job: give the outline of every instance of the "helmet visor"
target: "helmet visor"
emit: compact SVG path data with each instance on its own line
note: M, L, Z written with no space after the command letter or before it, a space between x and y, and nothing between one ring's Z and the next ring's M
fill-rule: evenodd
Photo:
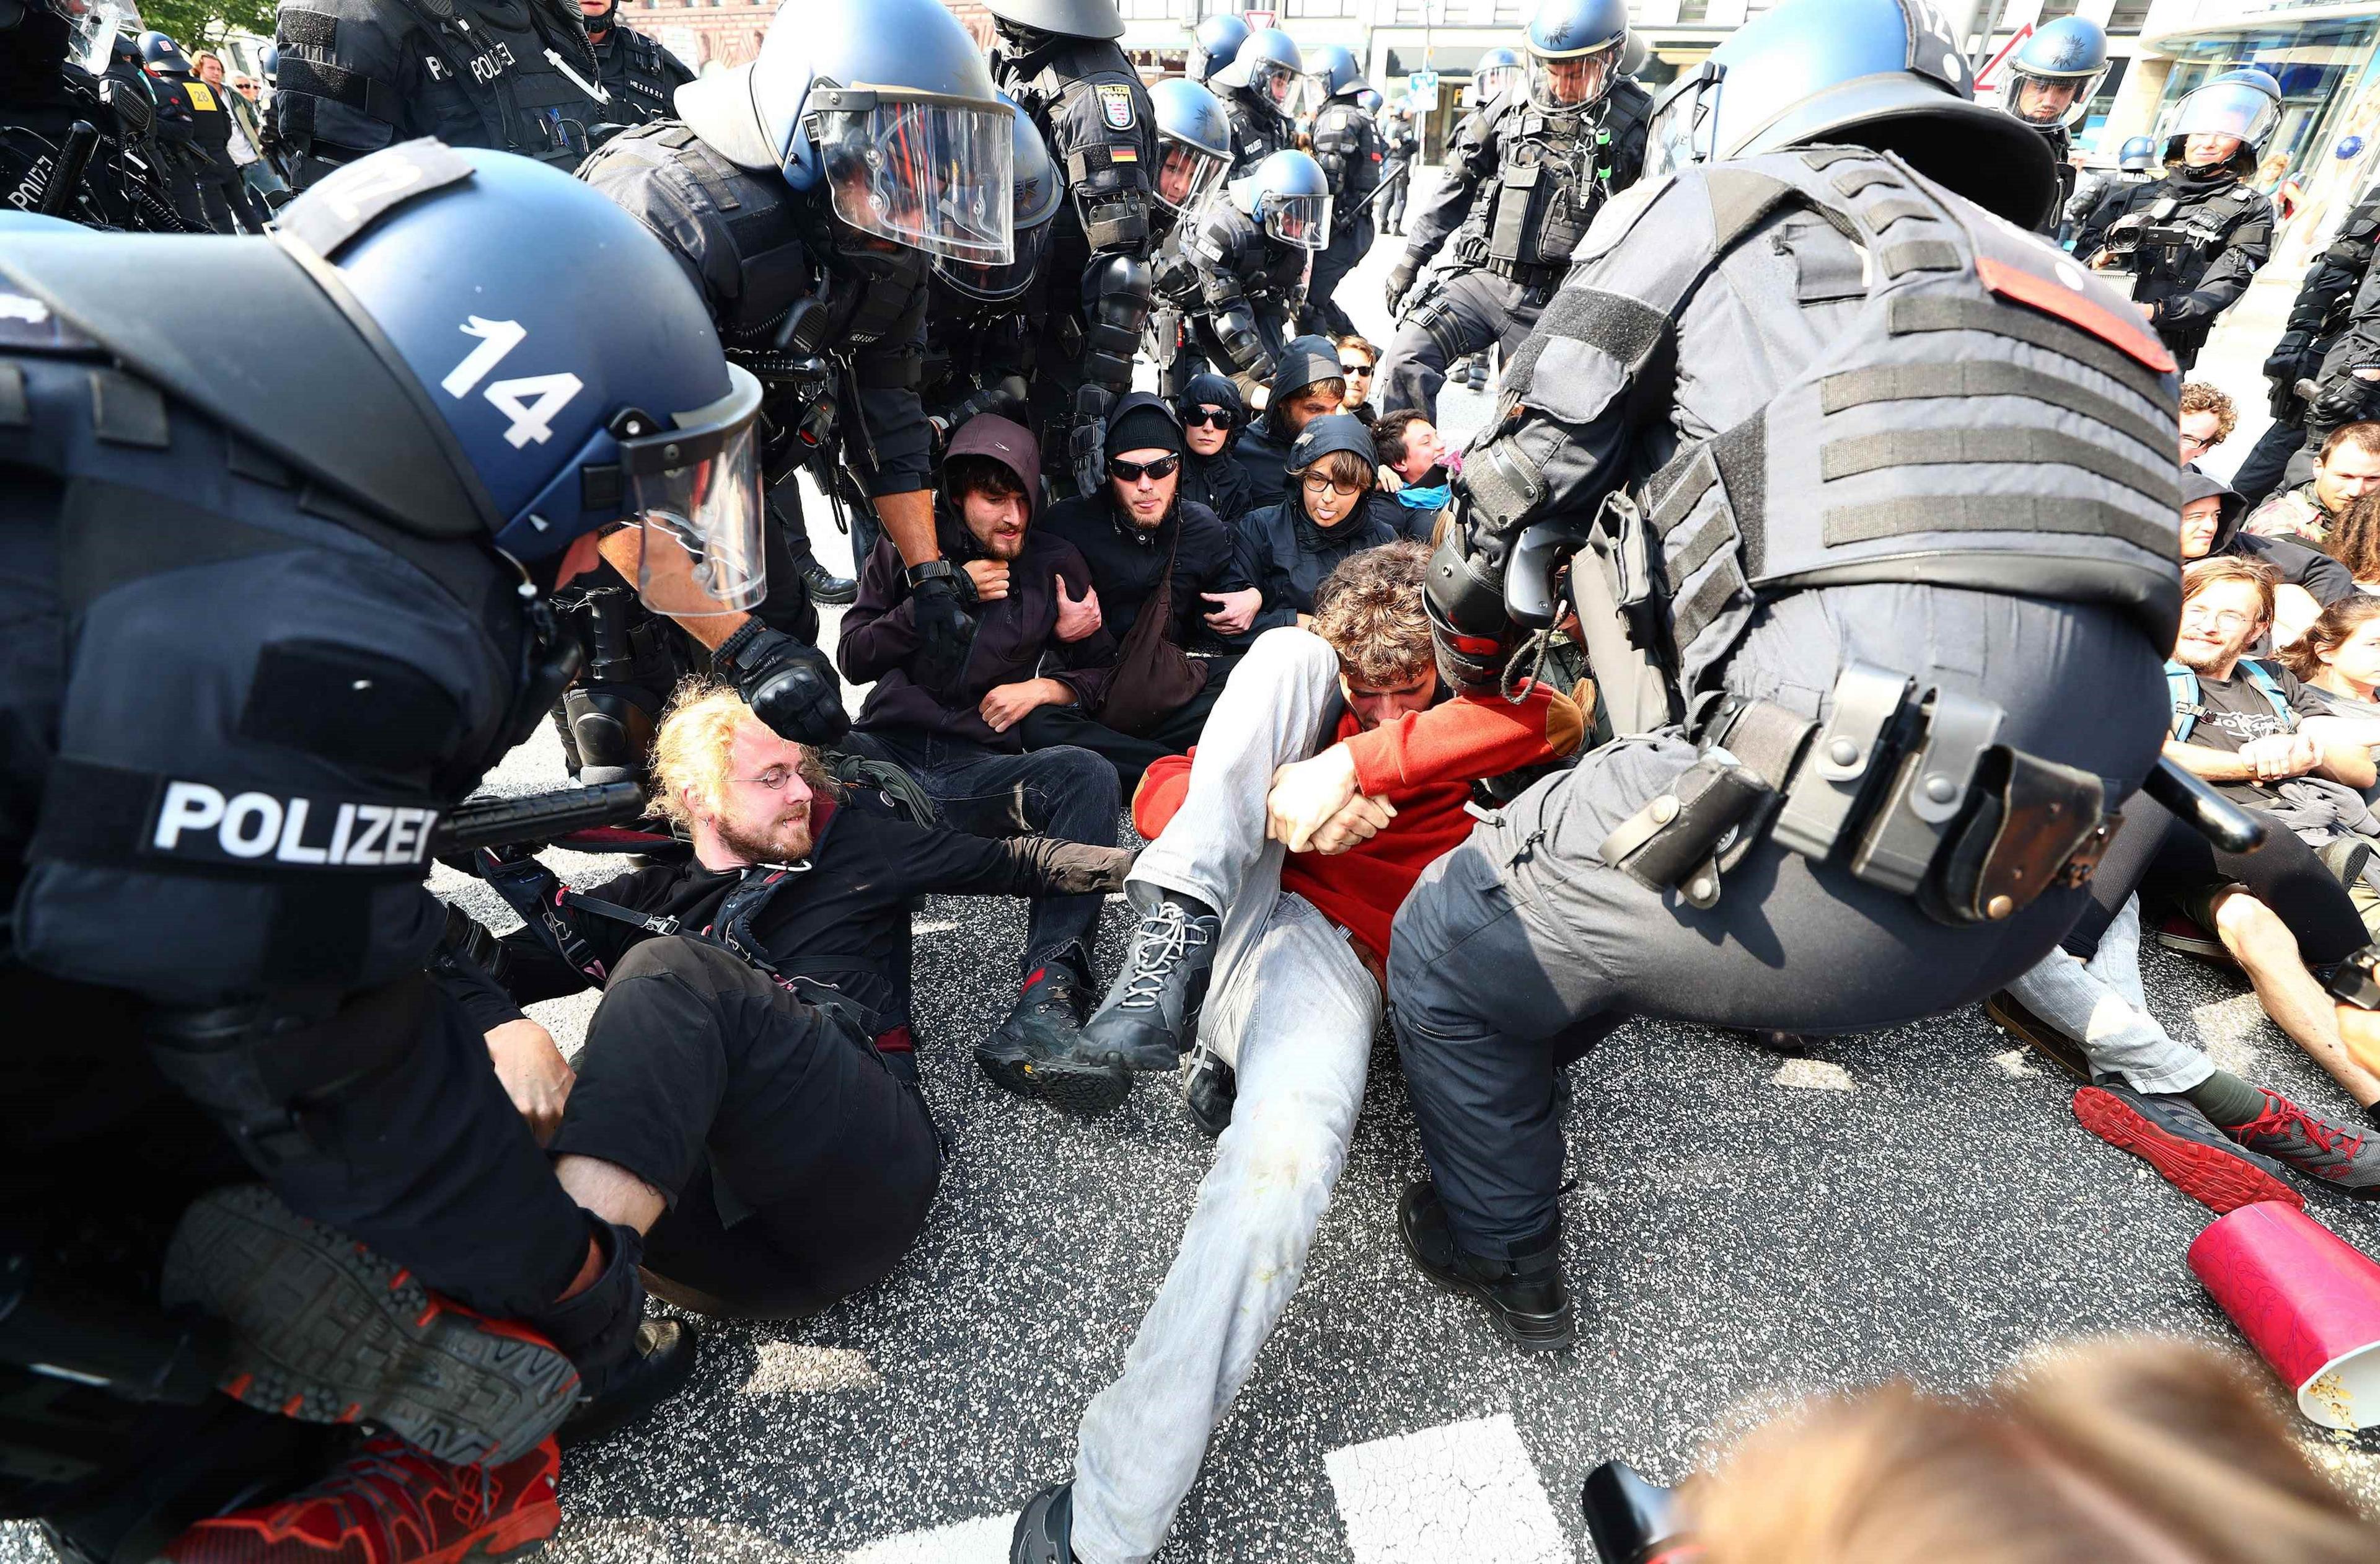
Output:
M1284 115L1293 113L1296 105L1300 83L1305 79L1278 61L1265 60L1255 65L1250 74L1250 86L1254 95L1269 103Z
M1006 264L1014 259L1013 192L1014 120L1006 104L937 95L820 87L810 92L812 139L836 217L856 230L932 254L987 264Z
M937 255L931 263L945 283L965 296L986 302L1004 303L1023 296L1038 273L1057 224L1047 220L1015 234L1014 259L1003 265L958 261Z
M1483 105L1494 101L1522 79L1524 68L1517 66L1495 66L1478 71L1475 80L1478 100Z
M2022 122L2040 127L2076 124L2082 118L2105 70L2083 76L2047 76L2030 73L2019 67L2011 70L2010 81L2003 100L2005 110Z
M1685 167L1708 161L1712 154L1718 106L1724 68L1705 64L1680 78L1657 103L1648 129L1644 178L1648 183L1670 176Z
M1533 55L1528 67L1531 97L1540 107L1554 110L1572 110L1590 105L1603 98L1617 72L1617 62L1622 44L1616 42L1592 53L1553 58Z
M1271 236L1286 244L1310 250L1322 250L1329 243L1331 199L1328 194L1309 195L1275 194L1265 198L1265 229Z
M732 391L716 405L677 416L674 427L620 442L627 505L642 535L638 571L638 597L655 612L680 617L710 616L749 610L765 597L764 512L756 423L761 394L758 381L739 366L729 365Z
M2165 129L2164 136L2221 135L2234 137L2252 149L2259 146L2276 126L2280 108L2272 97L2247 83L2215 81L2196 89L2185 96L2176 107Z
M109 0L51 0L50 7L67 21L69 36L66 57L68 62L93 75L103 74L112 59L115 36L123 24L131 18L129 13Z
M1229 172L1230 159L1168 137L1161 137L1159 157L1153 179L1154 192L1160 202L1177 212L1194 210L1224 183Z

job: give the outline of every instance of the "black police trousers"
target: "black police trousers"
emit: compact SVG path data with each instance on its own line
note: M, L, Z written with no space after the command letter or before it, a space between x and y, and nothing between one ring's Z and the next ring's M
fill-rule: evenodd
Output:
M1434 423L1438 416L1438 399L1451 364L1500 344L1508 362L1526 341L1544 309L1545 296L1484 270L1463 269L1419 285L1422 291L1407 309L1383 356L1378 373L1383 413L1416 407Z
M1333 297L1343 280L1361 264L1376 236L1367 206L1342 232L1334 233L1330 245L1314 258L1301 323L1301 331L1335 337L1356 333L1354 321Z
M941 1144L919 1093L863 1036L720 946L682 935L643 940L618 964L591 1022L554 1153L593 1158L624 1169L662 1194L670 1206L647 1235L642 1263L654 1293L699 1313L788 1319L813 1314L884 1278L909 1249L922 1227L940 1181Z
M1556 1231L1564 1141L1554 1101L1554 1073L1623 1020L1635 1015L1737 1028L1856 1033L1944 1012L2002 987L2047 954L2087 904L2083 890L2053 891L2003 924L1955 927L1929 920L1911 900L1853 879L1838 857L1821 866L1766 838L1726 875L1718 903L1700 910L1602 863L1599 844L1698 758L1695 746L1673 732L1610 743L1528 791L1426 872L1398 915L1388 964L1390 1010L1428 1167L1463 1248L1488 1257L1533 1253ZM2129 794L2157 756L2167 711L2159 647L2117 611L1937 588L1869 584L1804 592L1765 609L1726 670L1727 687L1819 717L1841 668L1854 659L2000 703L2002 743L2100 774L2113 801Z

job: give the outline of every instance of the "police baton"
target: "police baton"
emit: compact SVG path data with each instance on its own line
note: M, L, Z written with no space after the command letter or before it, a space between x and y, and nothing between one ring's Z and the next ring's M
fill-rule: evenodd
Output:
M648 799L642 786L631 780L570 787L522 796L470 799L447 814L434 829L431 844L431 855L442 859L471 854L479 849L548 843L577 831L627 824L642 815Z
M41 215L65 217L81 188L89 164L99 142L99 130L88 121L77 120L72 124L37 208Z
M2171 760L2161 757L2143 780L2142 792L2200 833L2219 850L2236 854L2252 853L2264 845L2268 835L2266 824Z

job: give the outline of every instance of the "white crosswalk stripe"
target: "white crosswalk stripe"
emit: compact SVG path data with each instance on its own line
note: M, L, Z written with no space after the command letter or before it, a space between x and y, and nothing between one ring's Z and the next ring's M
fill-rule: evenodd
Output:
M932 1529L902 1534L873 1543L848 1555L845 1564L1006 1564L1015 1521L1014 1513L976 1519Z
M1354 1446L1327 1455L1324 1461L1356 1564L1437 1564L1454 1558L1493 1558L1500 1564L1574 1564L1575 1555L1561 1531L1544 1486L1509 1414L1500 1414Z

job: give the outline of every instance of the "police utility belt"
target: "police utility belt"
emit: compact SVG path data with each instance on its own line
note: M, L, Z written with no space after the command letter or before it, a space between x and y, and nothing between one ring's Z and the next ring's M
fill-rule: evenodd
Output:
M1909 675L1854 661L1840 675L1825 725L1769 701L1728 697L1712 707L1696 729L1701 758L1601 843L1600 857L1652 890L1674 890L1699 909L1718 903L1723 875L1766 834L1815 862L1840 862L1856 879L1912 898L1929 917L1951 927L2004 921L2054 885L2080 886L2091 876L2119 818L2107 811L2099 777L1995 742L2005 713L1998 704L1938 688L1922 693Z

